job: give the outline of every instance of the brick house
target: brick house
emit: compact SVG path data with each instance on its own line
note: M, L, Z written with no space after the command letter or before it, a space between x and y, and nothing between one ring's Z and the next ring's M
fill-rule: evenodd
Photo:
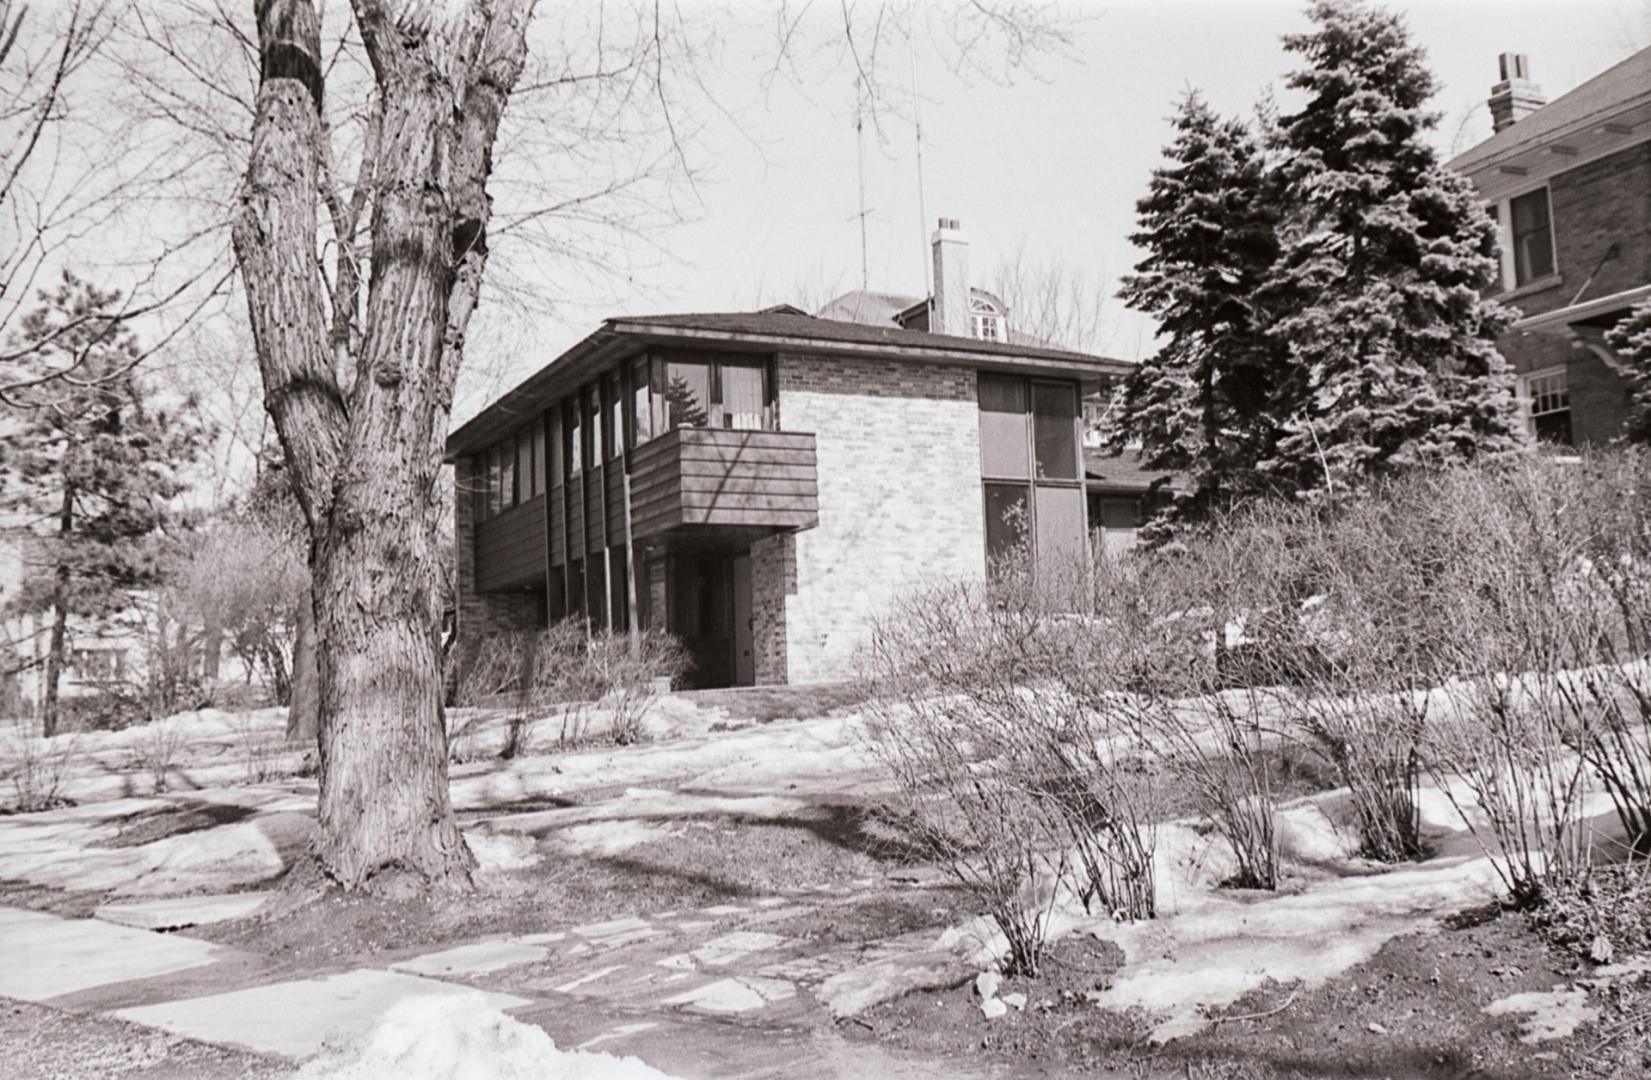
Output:
M1531 435L1543 442L1570 445L1605 442L1617 436L1629 403L1618 360L1602 336L1651 292L1651 49L1645 49L1550 103L1545 103L1524 55L1502 54L1500 78L1489 98L1495 134L1448 163L1471 179L1502 227L1504 252L1499 299L1520 310L1520 319L1498 345L1513 367Z
M689 654L696 686L801 683L847 678L872 621L903 591L932 580L983 579L990 558L1026 536L1038 560L1084 556L1089 533L1079 402L1105 379L1128 369L1120 360L974 337L936 297L936 323L966 330L956 334L817 318L787 306L755 312L613 318L450 435L446 453L455 470L458 663L461 669L484 634L577 616L616 630L662 627L679 637Z

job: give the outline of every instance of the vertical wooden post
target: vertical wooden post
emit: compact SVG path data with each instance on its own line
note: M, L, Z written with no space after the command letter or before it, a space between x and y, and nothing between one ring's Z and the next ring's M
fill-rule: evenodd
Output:
M639 621L636 563L635 559L630 476L627 469L623 475L624 533L628 615L627 623L630 653L633 659L639 659L641 654L641 641Z

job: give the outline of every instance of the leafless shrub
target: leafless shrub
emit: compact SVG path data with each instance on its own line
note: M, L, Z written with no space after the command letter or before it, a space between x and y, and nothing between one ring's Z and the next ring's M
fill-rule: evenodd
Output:
M230 724L246 781L252 784L264 783L281 774L280 760L287 748L283 730L271 728L261 723L256 713L239 712L230 714Z
M185 734L179 726L168 719L154 720L145 726L134 753L134 764L150 775L153 792L159 794L168 790L170 779L186 741Z
M868 657L870 747L896 779L901 814L918 841L973 895L1004 933L1009 945L1006 969L1035 974L1041 962L1051 912L1065 890L1095 909L1131 919L1154 915L1152 786L1117 749L1126 732L1109 730L1118 713L1091 711L1064 676L1070 673L1086 638L1084 618L1063 610L1023 567L1000 567L992 586L942 585L909 598L876 627Z
M621 746L641 739L646 717L659 698L657 686L666 685L686 668L685 654L671 635L652 631L641 634L634 652L627 633L588 632L582 621L569 619L536 633L504 633L483 639L472 664L460 682L457 700L464 704L505 710L505 735L500 754L507 759L528 752L535 729L544 718L558 717L558 746L585 741L597 716L605 712L609 719L608 736ZM450 735L450 745L467 750L480 717Z
M1227 883L1235 887L1274 889L1279 879L1274 766L1268 744L1279 737L1267 724L1275 694L1265 687L1226 688L1218 658L1228 630L1252 602L1253 554L1245 549L1255 535L1235 532L1215 535L1180 552L1154 559L1097 562L1094 592L1097 621L1087 638L1076 673L1093 708L1120 708L1137 740L1168 768L1170 781L1190 796L1199 815L1230 845L1237 868Z
M19 812L32 812L51 808L67 802L62 795L63 784L80 758L79 731L47 738L39 737L33 733L33 722L19 719L10 726L5 750L6 772L2 778L10 781L15 793L13 808Z

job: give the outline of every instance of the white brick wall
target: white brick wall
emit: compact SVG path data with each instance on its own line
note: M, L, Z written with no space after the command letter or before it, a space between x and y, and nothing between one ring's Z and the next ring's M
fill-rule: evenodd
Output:
M856 653L867 639L871 621L906 591L943 580L983 578L985 563L976 375L969 367L890 360L872 361L783 354L777 361L781 427L817 434L820 525L795 535L796 592L785 597L787 682L802 683L841 680L857 674Z

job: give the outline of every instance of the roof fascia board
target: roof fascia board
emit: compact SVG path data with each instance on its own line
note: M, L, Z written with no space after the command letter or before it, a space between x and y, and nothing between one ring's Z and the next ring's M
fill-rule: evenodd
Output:
M1513 324L1513 329L1522 331L1541 330L1565 325L1621 307L1631 307L1643 300L1651 297L1651 283L1606 296L1521 319Z
M617 332L642 336L661 342L685 340L738 343L794 353L825 353L855 355L892 355L915 360L942 360L989 368L1021 368L1032 367L1086 372L1094 375L1125 374L1134 369L1130 362L1073 353L1043 356L890 343L865 343L782 335L655 325L643 321L615 320L612 325Z
M1491 156L1464 166L1455 163L1473 152L1472 148L1445 164L1470 177L1494 170L1529 152L1554 144L1563 144L1568 139L1611 122L1614 118L1651 104L1651 89L1579 118L1560 128L1509 146ZM1635 144L1651 133L1643 122L1635 126L1635 133L1625 142L1597 155L1594 160ZM1564 158L1565 171L1581 162L1576 158Z

